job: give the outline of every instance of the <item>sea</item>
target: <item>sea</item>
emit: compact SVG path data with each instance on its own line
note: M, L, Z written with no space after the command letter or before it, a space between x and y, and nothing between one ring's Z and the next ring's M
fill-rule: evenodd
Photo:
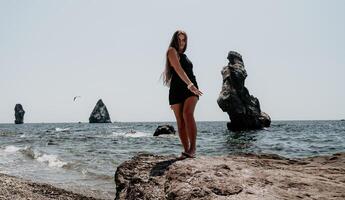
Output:
M152 135L158 126L168 124L174 126L177 131L176 123L172 122L117 122L106 124L72 123L30 123L18 125L12 124L0 124L0 173L12 175L36 182L46 183L78 193L104 199L115 199L115 188L114 175L117 167L123 162L130 159L138 153L143 152L164 155L180 155L182 148L178 135L164 135L156 137ZM271 126L262 130L253 131L233 132L227 130L226 122L222 121L202 122L197 122L197 156L213 156L243 153L263 153L276 154L290 158L299 158L322 155L328 155L339 152L345 152L345 121L272 121Z

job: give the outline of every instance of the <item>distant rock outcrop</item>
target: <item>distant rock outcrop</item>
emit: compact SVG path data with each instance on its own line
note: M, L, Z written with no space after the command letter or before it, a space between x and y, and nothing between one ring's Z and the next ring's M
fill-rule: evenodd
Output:
M171 134L175 134L176 132L173 126L169 125L162 125L158 126L153 135L154 136L164 135Z
M206 200L210 199L215 200L235 199L244 200L255 200L262 199L273 200L322 199L345 199L345 153L340 153L330 156L322 156L300 159L290 159L281 157L277 155L258 155L250 154L221 156L211 157L201 156L194 159L189 159L177 161L175 156L162 156L147 154L139 154L130 160L123 163L118 167L115 174L116 194L116 200L156 199L196 200L198 199Z
M15 124L23 124L24 122L24 116L25 112L21 104L16 104L14 109L15 113Z
M259 101L256 97L250 95L248 89L244 86L247 73L244 67L242 56L238 53L234 51L230 51L228 55L229 64L223 68L221 72L223 77L223 85L217 102L219 106L223 111L228 113L231 122L228 123L228 129L236 131L237 130L260 129L264 127L269 127L271 122L269 115L261 111Z
M107 109L105 105L102 100L101 98L97 103L91 114L89 118L89 123L111 123L111 120Z

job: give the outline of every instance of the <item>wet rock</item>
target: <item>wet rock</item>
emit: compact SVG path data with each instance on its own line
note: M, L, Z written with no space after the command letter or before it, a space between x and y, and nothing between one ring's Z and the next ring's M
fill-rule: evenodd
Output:
M111 123L111 120L107 109L105 105L102 100L101 98L97 103L92 112L89 118L89 123Z
M247 76L247 73L244 67L242 57L238 52L230 51L228 55L229 64L222 69L223 82L222 89L218 98L217 102L219 106L223 111L228 113L230 121L227 125L229 130L235 130L233 131L242 130L259 129L270 126L271 120L268 114L261 112L259 100L255 97L249 94L248 90L245 86L245 80Z
M267 113L263 112L262 111L260 117L259 115L259 120L261 124L265 127L269 127L271 123L271 119L269 115Z
M116 200L153 199L177 199L181 200L200 199L213 199L217 200L232 199L243 199L247 200L266 199L298 199L302 198L313 199L344 199L345 195L345 153L339 153L331 156L322 156L300 159L290 159L271 154L265 154L259 155L251 154L233 155L212 157L200 156L194 159L186 159L181 161L177 161L175 156L161 156L149 154L139 154L130 160L123 163L118 167L115 174L116 192Z
M24 116L25 112L21 104L16 104L14 109L15 111L15 124L23 124L24 122Z
M173 126L169 125L162 125L158 126L153 135L154 136L164 135L169 134L175 134L176 132Z
M50 139L47 141L47 145L56 145L58 144L54 141Z

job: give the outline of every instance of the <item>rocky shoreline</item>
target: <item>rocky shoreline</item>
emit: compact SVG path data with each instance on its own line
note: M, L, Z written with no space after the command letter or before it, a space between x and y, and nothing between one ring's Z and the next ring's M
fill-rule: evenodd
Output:
M176 199L180 200L199 199L214 199L223 200L227 199L246 200L263 199L267 200L286 199L334 199L336 200L345 199L345 153L338 153L330 156L320 156L301 159L290 159L274 155L259 155L249 154L212 157L200 156L194 159L187 159L180 161L176 160L176 156L161 156L149 154L140 154L121 164L117 169L115 176L116 187L117 187L116 199L120 200L125 199L129 200L140 199Z
M83 195L64 190L64 189L57 188L51 185L42 183L37 183L26 180L12 176L6 175L0 173L0 200L59 200L97 200L96 198L84 196Z
M191 199L213 199L222 200L229 199L246 200L263 199L267 200L280 199L332 199L336 200L345 199L345 153L339 153L328 156L321 156L299 159L291 159L269 154L256 155L250 154L219 156L199 156L194 159L177 160L175 155L165 156L141 153L120 165L115 172L116 194L116 200L149 199L174 199L178 200ZM26 199L45 200L96 200L96 198L89 197L52 186L48 184L34 182L0 173L0 200L14 199L22 200Z

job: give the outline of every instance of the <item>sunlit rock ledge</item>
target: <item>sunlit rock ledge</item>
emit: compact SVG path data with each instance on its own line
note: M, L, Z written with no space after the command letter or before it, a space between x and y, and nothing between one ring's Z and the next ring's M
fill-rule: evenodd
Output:
M321 156L302 159L289 159L274 155L255 155L251 154L235 155L213 157L199 156L194 159L186 159L181 161L177 161L175 156L163 156L147 154L139 154L130 160L123 163L118 167L115 174L116 192L116 199L126 199L130 200L145 199L176 199L180 200L199 199L216 199L223 200L227 199L246 200L263 199L267 200L286 199L345 199L345 153L339 153L329 156Z

